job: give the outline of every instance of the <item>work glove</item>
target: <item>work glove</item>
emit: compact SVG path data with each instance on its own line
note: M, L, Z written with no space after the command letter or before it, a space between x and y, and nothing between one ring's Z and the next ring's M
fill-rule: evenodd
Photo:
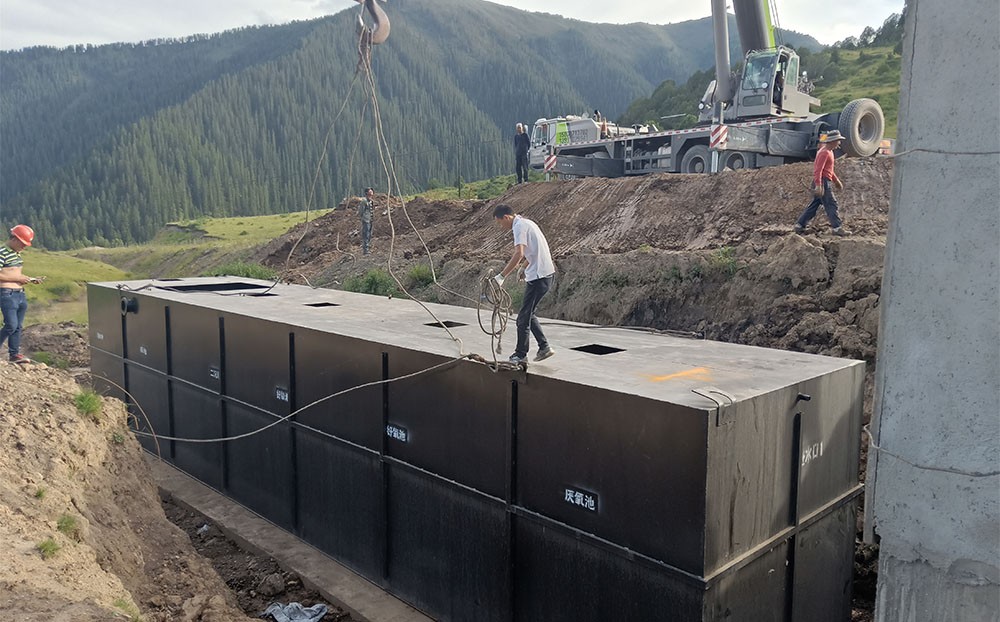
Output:
M837 189L842 191L844 189L844 185L842 181L838 179L838 180L835 181L835 185Z
M824 192L823 186L819 185L821 186L813 186L812 191L813 196L817 198L819 198L823 196Z
M500 286L502 286L504 281L504 277L500 272L493 277L493 280Z

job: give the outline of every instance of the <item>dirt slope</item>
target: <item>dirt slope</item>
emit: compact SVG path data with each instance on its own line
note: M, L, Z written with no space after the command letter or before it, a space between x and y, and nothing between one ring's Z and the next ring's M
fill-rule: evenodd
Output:
M82 416L72 404L80 389L66 372L41 366L23 367L5 364L0 365L0 543L0 612L3 618L28 622L134 620L141 611L143 621L224 622L250 620L239 611L232 595L209 564L195 553L187 536L166 520L154 484L133 436L127 431L125 407L116 400L104 400L100 414ZM37 545L50 538L59 549L45 559Z

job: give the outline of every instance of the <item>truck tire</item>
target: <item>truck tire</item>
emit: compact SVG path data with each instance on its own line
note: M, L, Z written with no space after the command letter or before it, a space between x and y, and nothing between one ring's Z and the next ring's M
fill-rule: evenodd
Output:
M864 98L851 101L843 110L839 119L838 129L845 138L843 149L847 156L866 157L875 154L878 150L883 137L885 124L883 112L879 104L871 99Z
M734 170L743 170L751 168L750 158L750 154L739 151L725 151L720 153L720 160L719 164L720 170L727 168Z
M697 144L689 148L684 154L681 161L680 173L706 173L710 172L711 158L707 145Z

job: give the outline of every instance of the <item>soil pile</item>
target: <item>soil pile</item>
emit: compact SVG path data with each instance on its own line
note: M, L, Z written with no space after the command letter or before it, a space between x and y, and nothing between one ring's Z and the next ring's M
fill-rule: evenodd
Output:
M248 620L211 566L193 550L188 537L165 518L157 490L136 441L127 428L125 406L119 401L78 398L80 388L66 372L41 366L1 365L0 372L0 539L0 609L8 619L39 621L137 620L140 613L145 621L226 622ZM78 400L87 412L80 412L73 400Z

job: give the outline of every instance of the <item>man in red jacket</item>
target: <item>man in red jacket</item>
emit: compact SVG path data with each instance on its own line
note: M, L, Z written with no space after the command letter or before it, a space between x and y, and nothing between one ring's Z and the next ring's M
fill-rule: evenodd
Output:
M832 233L839 236L849 236L851 232L843 228L838 213L838 205L830 185L835 184L838 190L843 190L843 184L834 171L834 152L844 139L838 130L833 130L820 140L820 148L815 159L812 189L814 198L799 218L794 228L796 233L802 233L809 222L816 214L819 206L823 204L828 220L833 228Z

